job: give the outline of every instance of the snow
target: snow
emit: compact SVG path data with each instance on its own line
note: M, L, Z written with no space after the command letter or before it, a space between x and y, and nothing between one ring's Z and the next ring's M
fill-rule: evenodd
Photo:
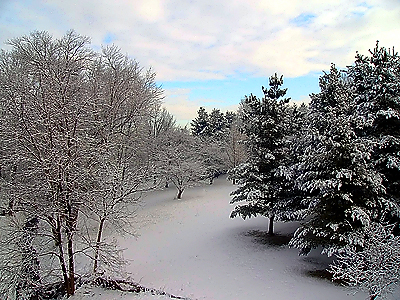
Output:
M306 257L299 257L297 249L290 249L286 246L273 246L262 243L248 232L255 231L267 231L268 220L261 217L244 221L240 218L230 219L229 215L234 206L229 205L230 192L236 188L224 177L220 177L213 185L206 185L188 189L181 200L174 199L176 192L172 186L167 190L149 193L144 200L145 205L139 210L137 224L139 237L121 239L122 248L126 248L125 257L130 260L127 270L135 280L146 287L161 289L168 293L193 299L275 299L305 299L309 300L365 299L367 295L332 283L327 280L308 276L306 272L325 268L330 261L326 256L320 255L318 251L313 251ZM81 287L71 300L86 299L100 300L109 299L170 299L164 296L138 295L86 287ZM293 223L276 223L276 232L281 234L292 233L297 225Z
M170 299L164 296L156 296L149 294L138 294L126 292L107 290L100 288L86 286L82 286L76 291L75 295L67 299L75 300L79 300L77 299L84 300L120 300L122 299L127 300L143 300L166 299Z

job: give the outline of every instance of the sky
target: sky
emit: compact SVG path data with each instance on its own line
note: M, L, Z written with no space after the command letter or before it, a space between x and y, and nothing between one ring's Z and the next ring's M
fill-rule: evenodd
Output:
M362 54L368 54L368 50L374 48L377 40L382 47L400 49L400 0L202 0L65 0L0 0L0 48L7 49L6 40L28 34L34 30L46 30L57 39L71 29L82 35L90 36L93 49L100 50L102 45L115 44L125 53L139 62L144 69L151 68L157 74L156 81L164 90L165 97L163 105L174 115L180 124L186 124L196 117L200 105L207 109L236 110L241 99L251 93L262 97L261 86L268 86L268 78L275 73L284 76L284 87L288 88L287 96L297 103L309 101L309 94L319 92L318 79L323 71L328 71L332 62L340 69L352 64L357 51Z

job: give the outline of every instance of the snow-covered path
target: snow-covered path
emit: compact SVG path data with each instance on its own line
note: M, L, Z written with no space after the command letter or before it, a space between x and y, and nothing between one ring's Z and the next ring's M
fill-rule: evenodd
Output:
M193 188L185 192L182 200L174 200L175 191L173 187L165 191L151 193L144 200L146 204L138 213L138 232L141 236L137 239L131 238L122 240L122 245L126 250L125 257L131 261L128 269L134 279L147 287L158 288L172 294L189 297L193 299L275 299L305 299L309 300L334 299L365 299L366 295L362 293L354 294L348 290L321 279L313 278L305 275L307 270L322 269L327 259L315 252L306 257L299 257L295 249L271 247L261 243L247 233L252 230L266 231L267 227L267 218L257 218L244 221L238 218L230 220L229 215L232 208L229 204L229 194L234 188L231 184L221 177L214 185ZM293 231L293 224L284 224L278 223L275 231L283 233Z

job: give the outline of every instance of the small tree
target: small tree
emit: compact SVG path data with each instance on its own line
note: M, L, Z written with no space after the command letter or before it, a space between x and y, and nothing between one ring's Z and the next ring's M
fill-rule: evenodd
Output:
M393 226L383 226L377 223L372 223L365 228L365 236L362 250L358 249L354 246L348 247L343 253L337 254L337 258L331 266L329 270L333 275L333 280L342 280L349 284L367 292L371 300L381 297L385 297L389 293L393 291L396 286L400 281L400 236L393 236Z
M238 216L245 218L260 215L270 218L269 229L269 234L273 235L273 226L274 220L280 218L282 211L282 204L285 200L285 178L278 173L279 168L284 164L285 158L285 153L284 146L287 133L288 98L283 98L286 93L286 89L280 89L283 82L283 78L276 75L270 77L269 83L270 89L263 89L264 97L260 99L253 95L247 96L241 103L241 113L239 116L241 120L242 130L246 137L246 144L249 150L249 156L246 162L231 170L230 174L230 178L238 181L239 187L232 194L233 198L231 202L233 204L244 201L248 203L237 205L231 214L232 218Z
M177 199L181 199L183 193L186 188L198 184L202 179L206 178L206 169L202 160L202 149L198 139L190 134L186 129L177 128L175 131L171 131L166 138L164 146L164 151L158 155L160 155L159 161L163 162L161 167L165 177L172 181L178 191L177 195Z

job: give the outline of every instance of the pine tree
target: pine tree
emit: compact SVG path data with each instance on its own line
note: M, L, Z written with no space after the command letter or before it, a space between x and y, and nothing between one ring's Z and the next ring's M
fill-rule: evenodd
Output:
M233 124L237 117L237 114L235 112L227 111L226 112L224 117L225 119L227 129L228 128L230 128L232 124Z
M284 213L285 192L285 177L278 175L278 170L285 160L285 152L284 147L287 134L287 122L288 104L289 99L283 97L285 96L287 89L282 89L283 80L283 76L279 77L276 74L269 79L269 89L262 88L264 96L261 100L253 95L247 96L242 100L240 117L242 126L242 130L246 137L246 141L249 151L249 157L246 162L233 169L230 174L230 178L238 181L239 187L232 194L233 198L231 204L245 201L247 203L237 205L231 214L231 218L240 216L244 219L255 216L260 215L270 218L269 229L269 234L273 235L273 222L280 219Z
M277 174L278 174L286 179L282 181L285 201L280 202L281 220L284 221L299 221L304 219L307 214L307 208L306 203L302 200L306 197L306 193L299 188L296 184L296 179L301 175L292 168L292 165L298 164L303 153L302 142L304 136L306 125L308 121L308 107L304 103L299 106L294 104L288 107L285 123L286 123L286 135L283 148L284 154L284 159L278 169Z
M344 249L350 245L362 247L364 240L364 228L373 220L379 218L378 210L384 191L381 177L369 164L369 156L372 150L372 145L365 142L356 135L353 115L355 104L349 81L333 64L330 71L320 78L321 93L311 95L312 101L310 105L309 125L302 143L302 155L299 161L295 166L297 170L297 184L300 189L309 195L304 201L308 207L307 218L296 232L290 244L299 248L302 254L306 254L313 248L322 246L326 253L331 254Z
M200 107L198 111L198 115L191 123L191 133L196 136L209 136L211 135L210 128L210 123L209 116L207 112L204 107Z
M214 108L211 112L209 116L210 132L211 136L212 136L217 139L220 140L227 126L224 114L218 109Z
M374 149L371 158L374 169L382 176L385 189L384 199L380 208L381 214L386 216L385 220L398 225L395 231L400 233L399 221L400 209L400 56L393 50L391 51L384 48L380 48L377 41L375 48L370 53L370 57L357 54L355 64L348 68L348 73L352 80L352 84L354 88L354 95L357 105L356 109L359 135L368 142L374 144Z

